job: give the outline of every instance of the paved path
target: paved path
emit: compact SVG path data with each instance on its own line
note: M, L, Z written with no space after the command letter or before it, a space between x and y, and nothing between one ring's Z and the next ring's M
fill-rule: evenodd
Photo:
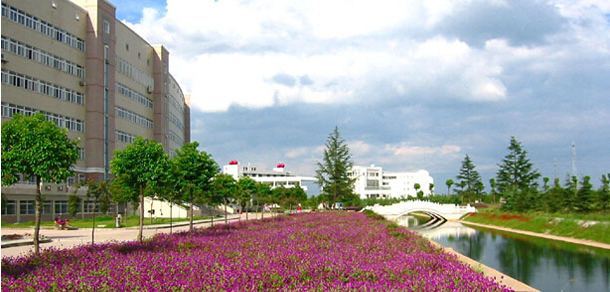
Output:
M583 239L579 239L566 237L557 236L548 234L526 231L503 227L492 225L476 223L461 220L457 222L459 222L466 225L470 225L499 230L532 236L562 241L572 243L585 245L600 248L606 249L610 249L610 244L603 243L595 241Z
M76 230L67 230L41 229L40 234L50 239L50 242L40 244L40 248L47 248L52 247L61 249L74 247L78 245L91 243L91 228L81 228ZM138 227L129 227L125 228L96 228L95 233L95 243L114 241L124 242L136 240L138 232ZM24 245L9 247L3 247L0 252L2 258L27 254L33 252L33 244ZM158 233L170 233L169 224L162 224L160 225L154 225L144 226L143 237L150 237ZM2 228L1 235L12 234L33 234L33 228L22 229ZM188 222L179 222L174 224L173 232L189 230ZM232 214L227 217L232 221L246 219L246 214ZM195 222L197 228L208 227L211 225L209 220L200 220ZM260 219L262 214L249 213L248 219ZM224 223L224 218L218 218L214 220L214 225ZM265 213L265 218L271 217L269 213ZM180 227L175 225L180 223Z

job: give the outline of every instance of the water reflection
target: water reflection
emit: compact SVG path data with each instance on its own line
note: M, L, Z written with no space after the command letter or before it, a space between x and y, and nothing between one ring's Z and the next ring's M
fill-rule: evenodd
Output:
M487 229L467 227L457 222L448 222L435 229L421 228L422 223L415 218L401 218L397 222L443 245L451 248L469 257L506 274L542 291L601 291L610 292L610 251L578 245Z

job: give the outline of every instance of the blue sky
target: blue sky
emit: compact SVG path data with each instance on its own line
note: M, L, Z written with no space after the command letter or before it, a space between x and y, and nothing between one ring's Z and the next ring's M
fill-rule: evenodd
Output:
M534 165L544 176L564 178L572 169L572 142L576 144L578 174L591 176L598 187L601 173L610 173L610 5L607 1L505 1L501 0L421 1L200 1L171 0L165 1L114 1L118 17L152 44L164 44L170 52L170 71L185 91L192 94L192 137L222 165L233 159L270 169L278 162L286 163L288 169L307 175L313 175L328 135L336 125L350 146L354 162L359 165L375 164L393 171L429 170L434 179L439 193L446 193L445 181L456 176L466 153L470 156L486 183L494 176L513 135L522 143Z

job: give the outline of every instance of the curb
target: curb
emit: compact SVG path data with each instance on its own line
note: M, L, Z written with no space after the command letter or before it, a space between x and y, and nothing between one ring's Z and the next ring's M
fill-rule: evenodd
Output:
M5 248L19 246L32 245L34 244L33 239L22 239L20 240L12 240L12 242L3 243L1 244L1 248ZM52 242L52 240L50 239L41 239L40 238L39 243L45 243Z

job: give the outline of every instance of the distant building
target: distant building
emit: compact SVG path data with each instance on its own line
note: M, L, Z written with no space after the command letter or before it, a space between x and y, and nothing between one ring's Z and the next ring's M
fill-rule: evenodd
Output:
M430 195L429 185L434 182L428 171L420 170L416 172L397 172L383 171L382 167L372 165L368 167L364 166L354 166L349 173L350 177L357 179L354 185L354 192L359 195L361 199L372 198L404 198L417 196L417 192L414 186L418 182L420 185L420 190L426 196Z
M298 185L305 191L307 191L307 187L303 185L303 182L312 182L317 180L313 177L299 176L285 170L285 165L282 163L277 164L277 166L270 171L260 169L256 166L248 164L249 165L241 165L235 160L229 162L229 164L223 166L222 172L233 176L237 180L242 177L250 177L258 182L269 184L273 188L281 186L288 188L294 187Z

